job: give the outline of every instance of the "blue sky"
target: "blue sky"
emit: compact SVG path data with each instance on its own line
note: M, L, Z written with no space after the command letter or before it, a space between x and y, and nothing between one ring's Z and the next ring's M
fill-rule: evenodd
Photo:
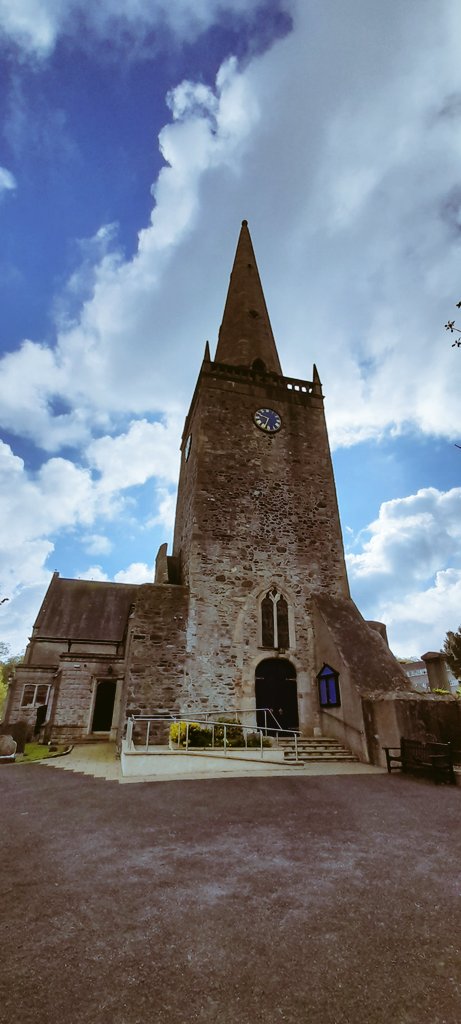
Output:
M158 545L171 537L180 433L207 337L215 345L240 222L248 218L284 373L309 379L315 361L323 383L352 593L365 617L385 620L395 653L412 656L441 646L446 632L461 622L461 489L460 354L442 328L461 296L460 265L461 187L461 72L459 65L461 13L457 2L379 0L323 1L175 0L103 0L96 6L82 0L16 0L14 6L0 0L1 120L0 149L0 395L2 521L0 561L0 635L16 652L24 648L52 569L69 576L140 582L149 581Z

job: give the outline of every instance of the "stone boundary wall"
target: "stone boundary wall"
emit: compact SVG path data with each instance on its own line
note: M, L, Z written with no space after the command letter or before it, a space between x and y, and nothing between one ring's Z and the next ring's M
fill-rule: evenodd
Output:
M382 747L387 746L399 746L401 737L423 741L450 742L455 750L461 750L461 702L454 697L431 694L398 693L370 694L362 699L366 735L370 762L385 767L386 761Z

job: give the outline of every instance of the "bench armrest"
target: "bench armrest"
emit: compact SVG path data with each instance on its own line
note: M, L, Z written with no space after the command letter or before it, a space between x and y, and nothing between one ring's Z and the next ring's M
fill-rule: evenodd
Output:
M402 756L400 747L383 747L384 753L385 751L387 770L390 774L392 770L392 763L396 761L397 767L402 766Z

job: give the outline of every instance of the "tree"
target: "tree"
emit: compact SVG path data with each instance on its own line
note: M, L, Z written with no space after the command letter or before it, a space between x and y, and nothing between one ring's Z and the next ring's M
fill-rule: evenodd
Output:
M0 722L1 720L8 689L9 678L13 676L16 666L22 662L23 658L23 654L11 657L8 645L0 640Z
M461 329L457 327L454 320L448 320L445 325L445 329L453 334L455 332L461 335ZM452 347L461 347L461 339L455 339L452 344ZM457 309L461 309L461 301L456 304Z
M448 631L444 643L443 650L448 664L455 677L459 680L461 680L461 625L456 632Z

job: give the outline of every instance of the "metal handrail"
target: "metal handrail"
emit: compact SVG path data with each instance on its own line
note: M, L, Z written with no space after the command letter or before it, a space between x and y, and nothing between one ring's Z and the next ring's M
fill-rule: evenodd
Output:
M321 707L321 713L332 717L335 721L340 723L344 728L348 728L360 734L358 735L365 736L364 730L357 727L341 719L339 719L330 711L324 707Z
M159 715L162 717L170 716L174 722L180 717L183 722L188 720L197 721L197 715L205 717L206 721L212 715L225 714L236 718L236 722L238 722L237 715L242 714L264 712L265 718L265 723L264 727L267 731L268 725L268 720L267 716L269 715L278 730L283 731L281 724L274 714L273 709L265 707L259 708L239 708L230 710L226 708L212 708L206 712L200 709L195 712L191 711L185 712L180 715L177 711L163 710L149 717L155 718Z
M265 707L260 708L239 708L230 710L225 708L213 708L206 712L202 710L192 711L181 713L174 711L165 709L148 716L133 716L140 720L148 719L164 720L168 717L172 721L192 721L197 722L200 715L200 722L204 719L208 723L210 715L224 714L230 717L235 717L235 724L241 724L237 716L240 713L244 714L253 713L264 712L264 728L266 736L269 727L272 733L294 733L295 731L299 734L300 730L284 729L271 708ZM268 714L275 724L275 728L271 725L268 726ZM262 728L260 725L255 728Z
M200 726L207 728L212 727L212 742L211 749L216 749L214 743L216 726L223 728L223 743L224 755L227 756L227 730L237 726L242 730L245 743L245 749L248 749L247 742L248 733L259 734L261 755L262 760L264 756L263 740L267 729L257 726L243 726L239 721L233 722L212 721L196 716L191 720L183 716L174 717L170 712L165 715L157 714L151 715L132 715L127 720L126 742L130 750L133 746L133 727L136 722L147 722L144 750L148 752L151 723L164 722L170 724L175 722L179 725L177 745L177 750L180 750L180 726L183 721L186 726L186 739L185 748L187 753L189 749L189 726L193 722ZM271 728L271 732L276 735L277 747L280 732L285 736L293 736L295 749L295 759L298 760L298 731L279 728Z

